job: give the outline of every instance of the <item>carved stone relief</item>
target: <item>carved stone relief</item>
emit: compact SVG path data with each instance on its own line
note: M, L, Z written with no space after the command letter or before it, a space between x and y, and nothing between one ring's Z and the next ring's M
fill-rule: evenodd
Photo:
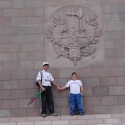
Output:
M99 24L98 16L91 10L85 7L81 6L65 6L67 7L63 7L55 11L50 17L46 25L46 32L45 30L46 36L46 42L50 42L48 43L49 45L51 41L51 49L55 49L54 50L56 54L56 58L54 55L53 57L55 62L59 62L55 60L59 60L59 58L62 58L62 61L65 62L64 60L70 61L70 65L72 60L73 65L76 66L78 61L82 60L83 65L84 64L84 60L82 58L84 57L84 59L87 57L91 56L91 60L95 58L95 57L99 55L95 55L96 49L96 43L97 45L100 41L100 38L102 34L102 29L100 25Z

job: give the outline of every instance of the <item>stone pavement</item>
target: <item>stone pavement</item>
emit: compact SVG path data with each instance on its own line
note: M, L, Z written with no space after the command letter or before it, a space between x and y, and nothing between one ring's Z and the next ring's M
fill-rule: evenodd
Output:
M125 114L95 114L97 115L92 115L76 116L78 115L72 116L59 116L55 117L51 116L47 116L46 118L40 117L16 117L4 118L0 118L0 125L125 125Z

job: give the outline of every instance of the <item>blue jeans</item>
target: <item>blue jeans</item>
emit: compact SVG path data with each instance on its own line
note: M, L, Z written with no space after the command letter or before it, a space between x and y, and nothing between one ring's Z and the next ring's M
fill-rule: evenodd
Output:
M76 106L78 110L78 112L81 113L79 114L84 113L83 104L83 102L82 97L80 93L78 94L74 94L70 93L70 114L75 114L76 112Z

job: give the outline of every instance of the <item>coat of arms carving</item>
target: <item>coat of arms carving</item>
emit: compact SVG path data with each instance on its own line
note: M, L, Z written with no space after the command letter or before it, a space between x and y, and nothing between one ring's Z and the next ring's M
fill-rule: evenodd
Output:
M53 43L54 49L57 55L56 59L61 57L62 56L66 58L69 58L69 60L72 60L74 65L76 66L78 61L84 56L85 57L90 56L93 58L97 55L93 54L95 53L96 49L95 45L98 44L99 40L99 38L102 34L102 31L99 25L97 18L98 18L96 14L91 10L85 7L77 6L66 6L68 7L62 11L59 9L53 13L47 23L46 30L46 37L49 41Z

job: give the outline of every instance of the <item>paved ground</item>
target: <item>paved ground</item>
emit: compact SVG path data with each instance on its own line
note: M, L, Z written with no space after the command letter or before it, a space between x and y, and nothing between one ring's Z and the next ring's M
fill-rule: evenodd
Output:
M56 116L58 117L49 116L45 118L41 117L22 117L6 118L0 118L0 125L125 125L125 114L101 114L103 115L99 114L101 115L92 115L76 116L78 115L72 116Z

